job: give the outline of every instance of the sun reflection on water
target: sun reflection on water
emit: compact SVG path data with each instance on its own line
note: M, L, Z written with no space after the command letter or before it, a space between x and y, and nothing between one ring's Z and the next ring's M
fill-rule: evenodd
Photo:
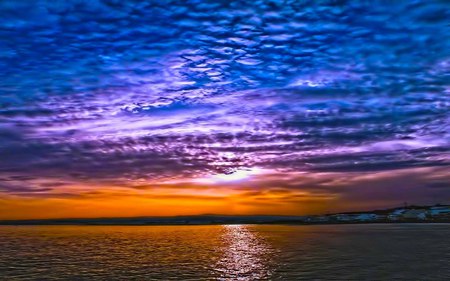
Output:
M250 226L244 225L225 225L222 239L225 247L224 250L223 255L217 263L216 268L220 275L218 280L255 280L268 279L272 275L270 264L271 249L268 245L262 238L251 232Z

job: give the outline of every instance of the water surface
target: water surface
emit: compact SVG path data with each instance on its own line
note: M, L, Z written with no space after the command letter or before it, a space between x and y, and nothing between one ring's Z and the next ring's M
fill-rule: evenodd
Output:
M265 225L183 226L0 226L0 280L220 280L401 280L450 280L450 224L430 225L420 224L380 225L332 225L310 226Z

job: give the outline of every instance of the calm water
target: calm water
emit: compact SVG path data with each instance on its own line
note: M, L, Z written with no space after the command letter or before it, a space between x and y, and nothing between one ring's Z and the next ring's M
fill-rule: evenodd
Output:
M436 225L409 224L405 225L350 225L306 226L264 225L196 226L0 226L0 280L169 280L173 279L188 280L256 280L260 279L293 280L450 280L450 224Z

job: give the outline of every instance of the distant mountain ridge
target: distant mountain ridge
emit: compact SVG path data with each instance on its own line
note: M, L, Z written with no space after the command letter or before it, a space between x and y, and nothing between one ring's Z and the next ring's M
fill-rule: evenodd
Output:
M213 214L182 216L158 217L151 216L114 218L71 218L49 219L7 220L1 220L0 225L203 225L226 224L321 224L344 223L389 223L412 222L432 223L433 222L450 222L450 205L435 205L433 206L409 206L380 210L357 212L347 212L321 215L299 216L271 215L217 215Z

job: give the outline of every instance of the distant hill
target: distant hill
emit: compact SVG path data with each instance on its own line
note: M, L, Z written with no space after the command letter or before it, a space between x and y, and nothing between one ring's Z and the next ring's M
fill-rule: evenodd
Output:
M195 215L193 216L154 217L138 217L116 218L73 218L51 219L12 220L6 220L0 221L0 225L194 225L217 224L256 224L279 223L302 223L305 217L299 216L281 216L259 215L252 216L208 215Z
M100 218L72 218L50 219L10 220L6 220L0 221L0 225L203 225L226 224L320 224L343 223L389 223L412 222L430 223L431 222L450 222L450 205L435 205L433 206L410 206L380 210L357 212L350 212L309 216L290 216L268 215L216 215L212 214L189 216L153 217Z

